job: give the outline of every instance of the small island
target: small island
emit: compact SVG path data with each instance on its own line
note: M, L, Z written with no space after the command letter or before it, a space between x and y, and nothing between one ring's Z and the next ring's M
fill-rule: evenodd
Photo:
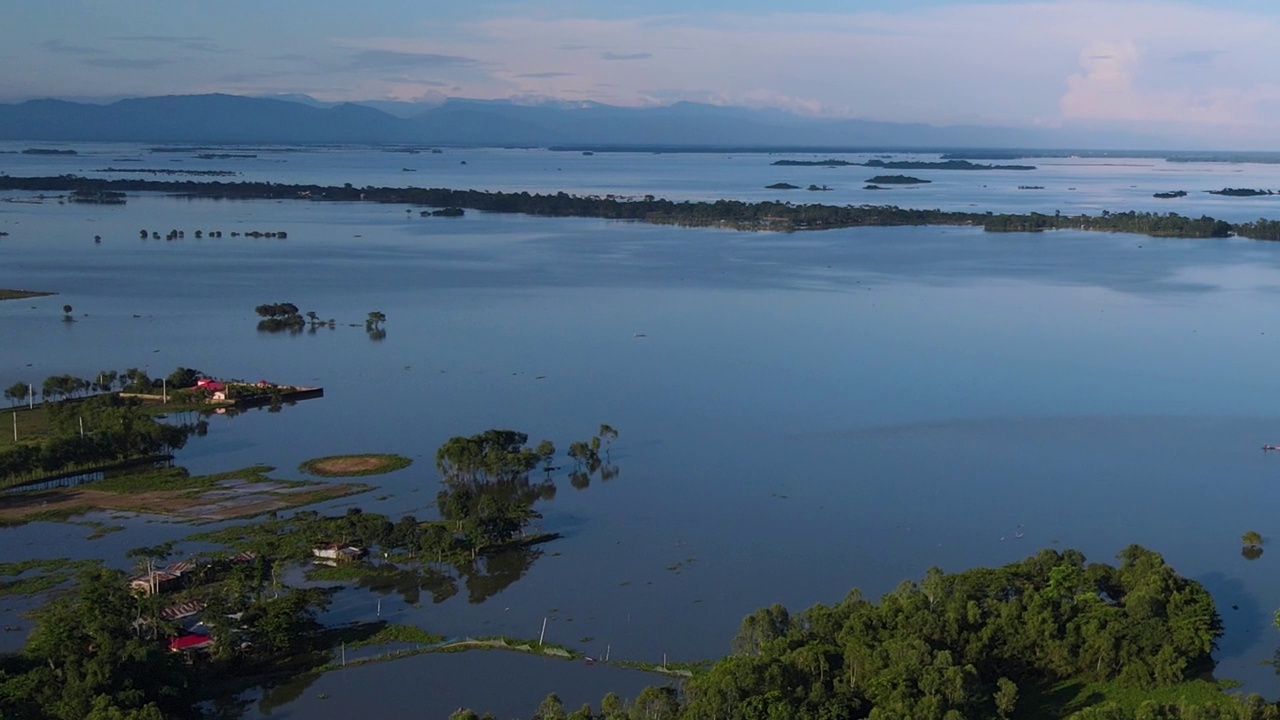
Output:
M74 156L79 154L76 150L64 150L44 148L28 148L22 151L22 154L27 155L56 156Z
M83 204L112 205L124 205L126 201L126 196L124 192L93 188L79 188L71 191L67 198L68 202Z
M860 165L860 163L856 163L849 161L834 159L830 159L816 161L798 160L791 160L785 159L774 161L771 165L778 166L820 167L839 167Z
M829 191L833 189L826 185L819 186L815 184L810 184L807 189L809 191Z
M385 474L407 467L412 464L412 459L394 454L357 454L355 455L339 455L316 458L305 461L299 466L299 471L312 475L323 477L352 477Z
M1250 197L1274 195L1276 193L1271 190L1242 188L1228 188L1220 190L1210 190L1205 192L1210 194L1233 197Z
M1161 192L1153 193L1153 197L1159 199L1169 199L1185 197L1188 193L1186 191L1178 190L1179 191Z
M973 163L962 159L946 159L939 161L894 160L872 159L862 163L829 158L824 160L778 160L771 164L775 166L832 167L858 166L893 169L967 170L971 171L988 170L1005 170L1026 171L1035 170L1036 166L1024 165L1002 165Z
M1026 171L1035 170L1036 166L1024 165L1007 165L979 164L960 159L952 159L940 161L885 161L877 159L866 161L865 166L889 169L920 169L943 170L1007 170Z
M0 301L6 300L25 299L39 297L45 297L55 295L56 293L40 291L36 291L13 289L0 288Z
M788 190L799 189L799 186L784 182L779 182L766 186L766 189L784 190Z
M877 175L867 180L866 182L873 185L904 185L927 184L933 181L905 175Z

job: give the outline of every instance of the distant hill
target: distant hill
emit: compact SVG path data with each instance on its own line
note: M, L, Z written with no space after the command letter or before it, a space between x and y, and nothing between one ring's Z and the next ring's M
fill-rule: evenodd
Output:
M1100 136L1051 130L972 126L949 126L808 118L777 111L683 103L651 108L626 108L590 103L517 104L512 102L451 99L421 108L405 103L380 103L395 114L359 103L327 104L302 96L259 98L216 94L128 99L102 105L42 99L0 106L0 140L41 141L121 141L167 143L393 143L435 145L630 147L839 148L976 148L1121 147L1139 149L1161 144L1156 138Z

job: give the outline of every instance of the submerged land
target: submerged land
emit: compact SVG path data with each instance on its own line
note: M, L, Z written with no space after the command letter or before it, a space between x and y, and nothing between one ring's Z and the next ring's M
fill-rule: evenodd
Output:
M1099 215L1073 214L966 212L902 208L890 205L835 205L721 200L713 202L677 202L648 195L641 198L442 189L305 185L256 182L208 182L141 180L106 180L67 176L50 177L0 177L0 189L48 192L155 192L193 198L249 199L288 199L328 202L375 202L557 217L585 217L698 227L721 227L734 229L783 232L864 227L941 225L978 227L991 232L1037 232L1049 230L1083 230L1131 233L1159 237L1216 238L1235 236L1264 240L1280 240L1280 221L1266 220L1234 223L1209 217L1191 218L1172 213L1132 212L1105 212Z
M184 541L128 551L139 562L136 576L101 568L97 562L60 559L0 565L0 594L37 594L63 589L32 614L31 639L21 653L0 657L0 708L6 715L53 720L93 717L145 720L210 717L204 708L244 710L243 690L300 678L304 686L325 672L342 670L348 649L376 648L357 663L384 662L421 654L482 649L542 654L554 659L610 663L668 675L630 700L607 694L596 711L588 706L570 714L553 692L533 717L614 720L709 720L713 718L1072 718L1076 720L1158 718L1273 720L1280 710L1256 696L1233 697L1230 684L1208 680L1222 623L1212 598L1202 584L1178 574L1156 552L1134 545L1118 553L1119 564L1090 563L1076 550L1044 550L1015 564L948 574L937 568L872 602L854 589L841 602L794 613L777 603L745 617L724 658L695 664L641 663L622 657L590 658L570 644L480 634L451 639L424 627L375 621L326 626L318 620L341 585L390 588L415 604L427 596L435 604L465 590L472 603L494 596L523 575L558 535L536 531L537 505L554 499L556 447L548 441L530 444L525 433L497 429L451 438L436 451L439 520L390 517L352 507L340 515L305 511L198 533ZM213 487L219 477L187 478L180 473L160 473L100 482L95 487L149 498L153 486ZM606 466L615 429L603 424L593 437L567 445L577 472L599 473ZM307 567L302 584L280 582L286 570ZM234 472L265 477L266 468ZM462 709L453 718L479 717Z
M380 514L358 506L274 515L279 510L365 491L362 485L283 480L261 465L196 477L177 467L124 473L88 484L21 495L29 509L0 517L17 522L66 518L93 508L199 522L252 517L257 519L195 535L177 546L137 548L130 555L140 563L190 562L199 570L160 592L124 591L135 577L73 560L0 565L0 594L36 596L49 601L31 618L36 628L24 652L0 658L0 714L35 718L106 717L132 720L201 717L196 705L216 700L232 716L238 691L290 677L312 678L341 668L344 649L376 648L376 654L350 663L384 662L417 654L479 649L533 653L587 663L587 644L489 635L447 639L437 627L367 622L327 627L318 621L338 585L398 595L408 604L432 604L457 596L476 602L496 597L556 547L557 535L539 529L539 510L567 480L576 490L617 475L608 458L609 432L602 430L560 453L506 430L454 438L436 452L438 479L423 475L440 519ZM1075 550L1047 549L1007 565L947 574L935 568L875 600L852 589L844 600L803 610L774 605L748 615L720 658L701 663L641 663L619 655L608 662L673 675L632 699L605 696L597 707L570 711L554 696L529 711L533 717L590 719L819 718L1031 719L1278 718L1280 711L1259 697L1236 697L1232 682L1213 680L1213 651L1222 635L1222 619L1205 586L1173 569L1155 552L1131 545L1112 564L1091 562ZM964 225L1003 230L1096 229L1164 236L1223 237L1257 225L1139 213L1091 216L1009 215L771 203L676 203L660 200L462 191L218 183L208 192L180 182L185 197L271 197L313 201L398 202L563 217L612 217L643 222L758 230L797 230L884 225ZM366 454L315 458L298 469L320 476L347 477L404 469L408 457ZM201 603L209 635L190 632L163 613ZM288 570L305 578L291 585L280 580Z

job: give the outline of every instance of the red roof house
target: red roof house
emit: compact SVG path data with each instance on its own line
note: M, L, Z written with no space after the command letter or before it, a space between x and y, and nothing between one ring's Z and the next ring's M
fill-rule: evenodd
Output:
M210 637L199 635L186 635L177 637L170 641L169 645L169 649L174 652L202 650L207 649L213 645L213 641Z

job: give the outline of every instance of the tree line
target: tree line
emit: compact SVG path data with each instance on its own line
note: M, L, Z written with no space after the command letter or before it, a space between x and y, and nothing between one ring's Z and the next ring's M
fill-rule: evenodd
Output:
M565 193L492 192L472 190L305 185L262 182L209 182L86 178L70 175L51 177L0 177L0 190L67 192L78 189L169 193L189 197L252 199L301 199L317 201L359 201L464 208L488 212L560 217L584 217L701 227L705 226L747 230L795 231L859 227L939 225L980 227L988 231L1025 232L1066 229L1132 233L1166 237L1209 238L1236 236L1262 240L1280 240L1280 221L1262 220L1235 224L1208 217L1192 218L1172 213L1132 212L1070 215L1033 213L1003 214L901 208L889 205L828 205L765 201L747 202L730 200L674 202L647 195L640 199L617 196L578 196Z
M162 388L176 390L192 386L203 373L193 368L178 367L166 377L152 379L144 369L130 368L123 371L104 370L89 378L82 378L68 374L49 376L38 385L23 381L15 382L4 391L5 398L15 407L36 401L37 396L44 401L57 401L82 398L95 393L123 392L141 394L149 394Z

